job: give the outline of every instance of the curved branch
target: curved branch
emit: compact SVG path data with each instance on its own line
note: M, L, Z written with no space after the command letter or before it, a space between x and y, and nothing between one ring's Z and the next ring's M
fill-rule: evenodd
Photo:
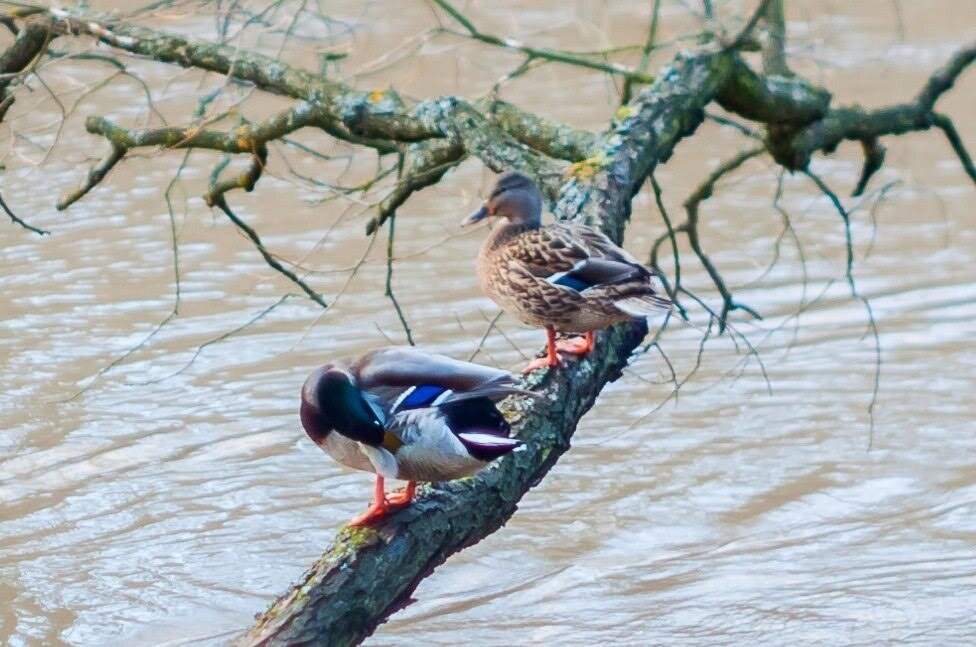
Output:
M85 181L80 186L63 197L57 202L56 207L59 211L64 210L85 195L104 179L110 170L124 157L129 149L113 142L111 148L111 152L100 162L90 170Z
M699 208L702 201L711 197L716 184L721 178L737 169L747 161L766 152L765 147L760 146L742 152L723 163L710 174L683 203L687 213L687 221L677 229L686 233L691 247L722 297L722 309L718 315L719 333L724 332L729 314L735 310L743 310L757 319L762 318L758 312L746 305L735 301L723 278L703 249L699 235Z
M3 199L0 195L0 207L8 216L12 222L23 228L43 236L44 235L49 235L50 231L39 228L31 225L16 215Z
M229 207L223 193L217 193L213 199L212 205L218 207L252 242L264 259L267 264L297 285L311 299L324 309L328 307L322 296L308 285L292 271L285 267L266 249L256 231L239 218Z
M960 136L953 123L947 116L939 113L934 113L932 117L934 125L942 130L958 158L964 170L976 185L976 167L971 156L966 149L962 141Z
M391 194L380 203L377 214L366 224L366 234L371 235L390 218L395 215L397 209L405 203L413 193L438 182L446 172L453 168L464 159L464 148L456 142L449 140L436 140L410 145L408 152L410 164L403 177L399 179Z
M50 40L50 29L41 23L30 22L17 32L13 42L0 56L0 121L4 117L14 100L13 94L9 94L8 89L11 84L33 67L46 50Z

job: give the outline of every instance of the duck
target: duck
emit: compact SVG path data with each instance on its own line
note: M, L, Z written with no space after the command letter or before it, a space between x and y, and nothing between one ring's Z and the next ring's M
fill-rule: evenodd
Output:
M419 481L448 481L472 475L495 460L516 450L523 442L510 437L510 426L495 404L509 395L532 393L517 387L509 372L409 347L386 347L355 357L339 359L316 368L306 379L301 390L300 419L305 432L312 441L341 465L375 474L373 501L366 511L348 523L352 526L372 525L389 514L411 504ZM387 495L384 488L386 478L408 481L404 490Z
M629 319L645 317L671 309L672 303L656 286L656 274L598 230L586 225L559 221L546 225L542 223L543 196L531 179L519 173L508 173L500 176L482 207L461 222L464 227L492 217L500 220L481 247L477 261L477 273L482 290L503 309L511 312L528 325L546 329L547 351L545 356L532 361L522 372L527 373L546 367L556 367L562 364L561 354L583 357L595 348L595 331ZM557 340L557 333L569 333L578 337Z

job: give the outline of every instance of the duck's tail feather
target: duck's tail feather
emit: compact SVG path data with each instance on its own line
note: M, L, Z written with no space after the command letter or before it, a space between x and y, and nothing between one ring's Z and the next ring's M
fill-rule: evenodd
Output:
M651 316L662 311L668 311L672 309L673 305L670 299L662 296L651 294L644 294L646 295L633 296L618 300L614 302L615 307L624 312L632 316L639 317Z
M458 432L457 437L473 457L479 460L489 462L511 452L523 444L521 441L492 433L483 433L474 431Z

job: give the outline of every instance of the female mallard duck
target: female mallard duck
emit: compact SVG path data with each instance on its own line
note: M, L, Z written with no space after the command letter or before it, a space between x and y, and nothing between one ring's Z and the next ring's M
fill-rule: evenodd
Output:
M511 452L522 443L507 436L511 428L494 404L508 395L526 392L515 387L511 376L505 371L406 348L387 348L326 365L312 372L302 387L300 415L303 426L311 440L344 466L376 473L374 500L366 512L352 521L349 525L365 525L409 504L415 492L416 481L439 481L456 479L473 474L493 460ZM409 481L405 490L388 497L384 489L385 477Z
M542 195L530 179L518 173L508 173L499 179L483 206L461 224L467 225L491 216L508 219L493 230L480 251L477 268L482 290L503 308L512 311L525 323L547 330L547 356L531 362L523 372L561 364L559 353L585 355L594 348L594 331L631 318L648 316L659 310L669 310L672 302L654 289L652 272L599 231L586 225L562 222L542 226ZM556 332L585 333L585 340L556 341Z

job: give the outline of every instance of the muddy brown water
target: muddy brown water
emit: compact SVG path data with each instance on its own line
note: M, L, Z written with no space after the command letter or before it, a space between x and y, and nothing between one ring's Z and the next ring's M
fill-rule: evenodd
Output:
M844 277L844 232L838 215L804 177L785 178L784 200L804 256L788 234L775 254L783 219L771 206L778 172L767 159L746 165L703 208L703 241L739 298L766 315L758 324L737 317L736 328L758 347L769 378L725 336L708 341L698 373L672 399L668 368L653 350L637 358L579 425L573 446L502 531L452 559L419 586L413 603L380 629L368 644L681 643L968 643L976 633L976 375L975 190L937 132L886 140L889 161L871 188L894 184L872 215L869 198L853 216L857 284L876 316L882 361L871 451L868 409L875 377L874 345L863 305L851 298ZM54 198L76 184L105 144L83 132L82 118L96 112L135 126L148 115L142 87L124 76L90 96L81 92L113 71L92 64L63 62L40 70L66 108L81 100L59 136L60 112L34 81L4 121L3 196L24 218L55 233L42 239L5 223L0 230L0 383L0 642L11 644L220 644L243 627L315 559L341 524L364 507L371 478L334 465L303 436L296 413L296 393L308 369L329 358L405 339L383 290L385 237L366 250L364 206L293 174L349 185L370 178L376 159L304 131L295 138L337 157L328 162L279 146L255 193L230 199L276 253L305 265L308 279L332 304L327 313L296 297L266 312L291 287L268 269L245 238L198 199L219 156L194 152L171 193L179 260L179 313L153 334L173 310L175 289L170 220L163 193L181 163L182 152L150 153L125 161L104 184L63 215L54 211ZM976 33L976 4L931 2L792 3L789 28L796 67L834 90L839 101L876 106L910 98L928 73ZM471 160L406 205L398 222L394 288L419 344L462 357L474 352L496 308L477 291L471 263L485 231L461 233L457 226L492 177ZM481 95L519 59L446 36L418 42L411 58L397 61L390 49L435 24L428 6L419 3L344 3L330 10L335 22L304 20L286 58L311 66L316 50L350 49L345 68L360 88L398 87L405 96ZM503 2L470 11L483 29L553 47L588 48L640 42L650 3ZM601 128L613 110L613 89L602 76L550 64L504 87L504 97L580 127ZM730 130L707 123L658 172L672 218L705 171L748 143ZM217 82L161 65L128 60L150 86L163 117L180 124ZM543 336L506 316L486 339L479 360L514 369L541 346ZM976 73L970 72L940 104L976 151ZM626 245L642 258L663 226L647 190L638 195ZM833 188L850 192L860 166L857 147L847 145L813 167ZM679 325L664 333L661 344L681 376L694 367L701 333ZM216 21L174 8L152 23L211 37ZM671 40L694 28L683 4L665 2L661 38ZM283 101L255 95L240 108L252 120L282 107ZM683 248L685 280L714 300L704 276ZM273 54L278 43L273 35L247 41ZM272 16L274 29L288 29L290 14ZM244 94L230 87L212 110ZM654 68L673 54L673 47L655 55Z

